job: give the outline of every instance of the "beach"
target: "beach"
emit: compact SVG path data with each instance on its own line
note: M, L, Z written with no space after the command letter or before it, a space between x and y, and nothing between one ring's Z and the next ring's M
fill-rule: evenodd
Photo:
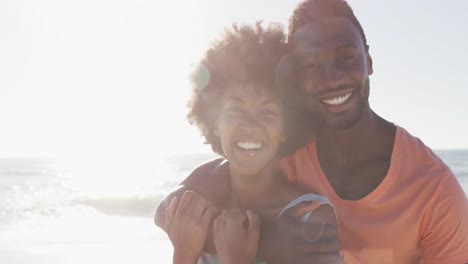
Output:
M172 263L172 246L165 233L154 224L152 218L156 207L160 200L198 164L215 156L211 154L192 154L190 155L174 155L161 158L145 169L122 170L118 169L102 169L66 169L49 160L35 159L0 159L0 263L5 264L42 263L46 264L117 263ZM468 150L442 150L436 152L451 167L466 193L468 189Z

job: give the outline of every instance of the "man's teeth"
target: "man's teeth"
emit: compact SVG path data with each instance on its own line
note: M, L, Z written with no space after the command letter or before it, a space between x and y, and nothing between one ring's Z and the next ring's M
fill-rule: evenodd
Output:
M237 142L237 146L240 148L248 150L256 150L261 148L262 146L262 144L257 142Z
M351 92L347 94L342 96L329 99L323 100L321 101L323 102L330 105L339 105L343 103L351 96L352 92Z

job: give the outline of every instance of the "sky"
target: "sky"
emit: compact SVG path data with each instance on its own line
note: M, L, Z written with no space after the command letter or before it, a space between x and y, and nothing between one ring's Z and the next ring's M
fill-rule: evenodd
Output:
M190 90L188 78L190 72L212 40L233 22L251 23L259 20L287 24L288 18L298 1L277 0L237 1L208 0L186 1L122 0L90 0L74 1L52 0L1 0L0 5L0 157L79 157L152 159L156 156L171 153L210 152L195 128L189 125L185 118ZM468 2L460 0L436 1L418 1L350 0L349 2L365 30L374 64L374 73L371 77L371 106L379 115L405 128L434 149L468 148L468 103L468 81L465 72L468 67L468 32L466 34Z

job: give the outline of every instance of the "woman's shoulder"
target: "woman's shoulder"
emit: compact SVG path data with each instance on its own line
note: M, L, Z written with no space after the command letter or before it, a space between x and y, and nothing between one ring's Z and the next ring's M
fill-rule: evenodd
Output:
M296 186L285 179L280 179L276 187L271 189L271 193L265 199L269 200L264 204L262 211L265 212L273 219L289 204L294 200L303 195L307 193L306 191Z

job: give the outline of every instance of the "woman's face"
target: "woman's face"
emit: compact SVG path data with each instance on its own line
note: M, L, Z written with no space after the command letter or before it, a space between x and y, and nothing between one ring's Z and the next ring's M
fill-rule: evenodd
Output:
M285 139L283 110L275 96L261 85L250 83L251 84L233 86L229 87L221 99L221 103L220 112L217 121L217 128L214 133L220 137L221 143L225 156L230 162L230 166L239 173L245 175L251 175L259 173L266 166L275 161L279 146Z

